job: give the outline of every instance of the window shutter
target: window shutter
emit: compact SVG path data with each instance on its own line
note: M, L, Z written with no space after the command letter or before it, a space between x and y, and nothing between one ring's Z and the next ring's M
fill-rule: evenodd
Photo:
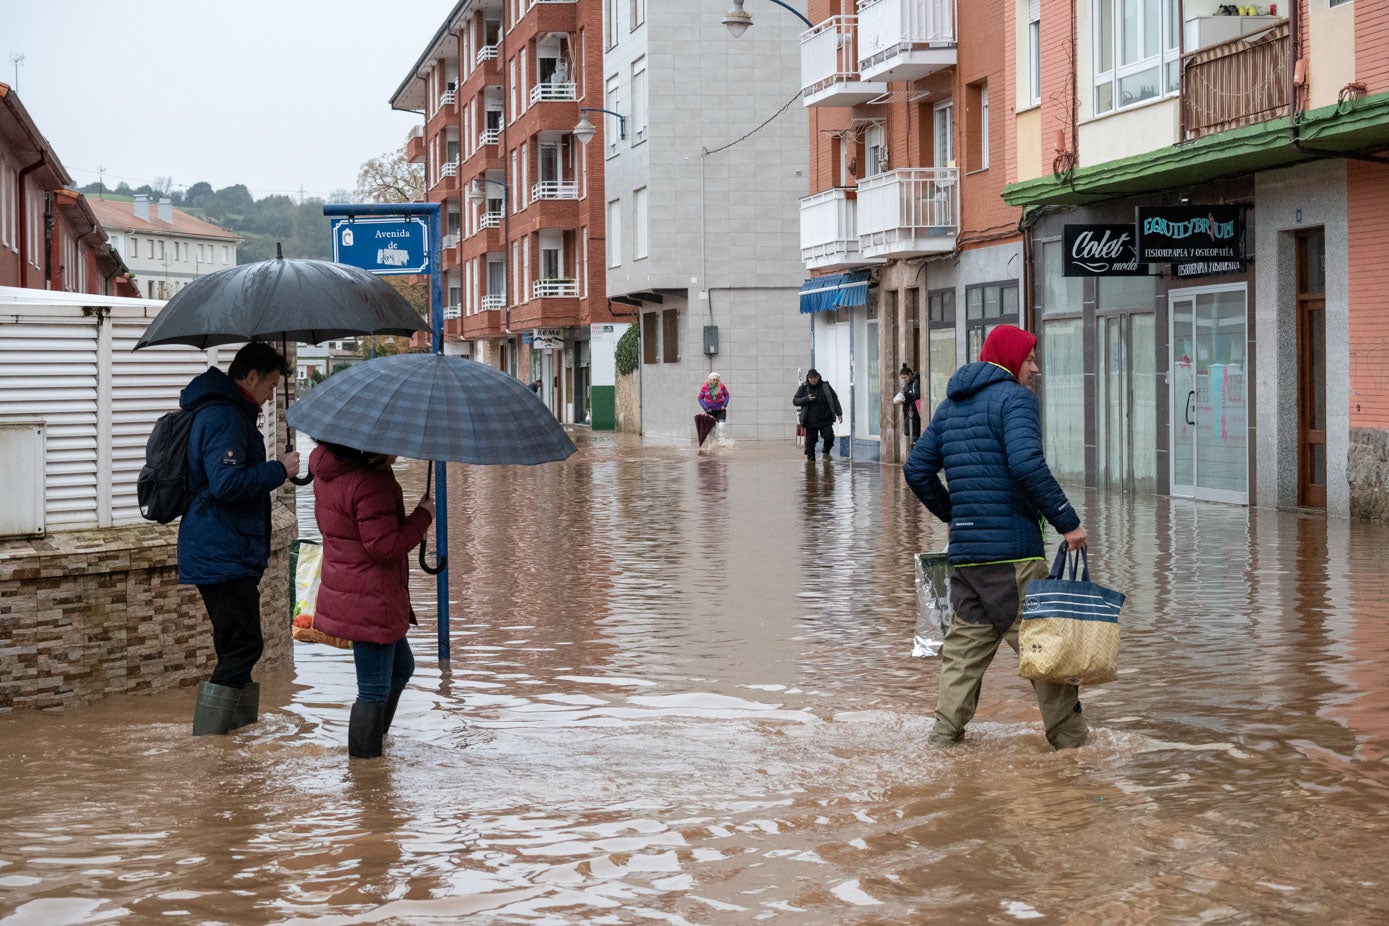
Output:
M1028 23L1040 21L1040 8L1041 0L1027 0L1027 7Z

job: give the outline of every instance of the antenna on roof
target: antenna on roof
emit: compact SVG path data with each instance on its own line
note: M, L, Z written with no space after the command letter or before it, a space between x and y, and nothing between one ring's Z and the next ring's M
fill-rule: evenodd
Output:
M23 53L13 52L8 55L14 69L14 87L16 91L19 89L19 73L20 65L25 61L25 56Z
M99 164L97 170L99 178L99 198L104 200L104 185L103 180L105 169L104 164Z

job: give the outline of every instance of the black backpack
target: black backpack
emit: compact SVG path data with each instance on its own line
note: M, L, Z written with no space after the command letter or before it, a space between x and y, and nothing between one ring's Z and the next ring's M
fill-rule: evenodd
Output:
M192 409L182 409L167 413L158 419L147 442L145 463L138 475L136 485L139 508L144 519L166 524L180 517L188 511L195 493L189 483L188 453L191 429L198 411L212 403L204 402Z

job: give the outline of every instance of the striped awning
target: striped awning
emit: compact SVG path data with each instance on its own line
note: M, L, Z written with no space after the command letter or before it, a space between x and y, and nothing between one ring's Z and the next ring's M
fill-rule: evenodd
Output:
M805 281L800 289L800 313L807 314L844 307L863 306L867 304L870 271L853 271L846 273L815 277Z

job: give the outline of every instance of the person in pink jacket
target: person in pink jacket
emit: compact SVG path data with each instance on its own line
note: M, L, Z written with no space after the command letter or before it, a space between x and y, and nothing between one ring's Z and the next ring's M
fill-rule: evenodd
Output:
M421 543L434 515L434 503L426 498L407 516L402 491L390 467L396 458L323 443L312 454L309 467L315 479L315 516L323 541L322 575L313 625L325 633L352 641L359 693L350 713L348 740L350 758L378 758L401 695L414 669L414 658L405 635L414 619L408 587L410 551Z
M711 372L699 391L698 396L698 401L703 411L719 421L725 421L730 398L730 393L726 385L722 384L720 374L716 372Z

